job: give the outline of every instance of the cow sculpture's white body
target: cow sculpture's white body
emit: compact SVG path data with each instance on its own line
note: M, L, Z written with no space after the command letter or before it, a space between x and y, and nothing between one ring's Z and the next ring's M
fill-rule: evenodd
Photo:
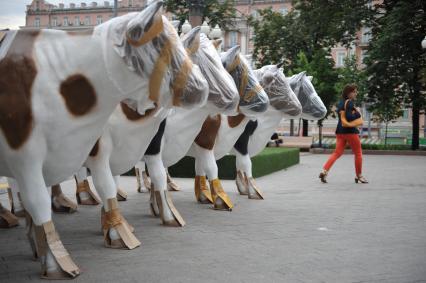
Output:
M103 130L108 118L120 101L127 99L128 103L132 102L139 113L143 113L152 106L154 101L160 106L172 106L172 99L166 86L152 97L147 94L151 74L160 52L152 40L156 36L160 35L166 38L174 35L164 33L156 23L160 21L168 24L167 19L161 16L161 2L156 2L141 12L126 15L112 20L95 28L93 35L82 35L53 30L31 31L18 31L6 55L0 62L2 76L0 83L0 175L16 178L25 208L29 213L35 225L37 252L42 264L42 276L53 278L74 277L79 274L79 269L72 261L56 234L51 218L51 201L46 187L61 182L80 168ZM132 44L126 49L139 54L138 63L143 65L143 70L139 70L125 61L117 48L127 44ZM197 68L190 73L190 79L197 87L187 91L191 93L203 91L208 87ZM24 128L27 132L17 137L10 131L8 123L15 123L17 132ZM171 77L164 76L165 85L171 84ZM177 43L177 47L184 53L182 44ZM180 66L169 67L171 73ZM157 27L153 33L149 25ZM149 39L144 38L145 32L150 35ZM192 100L187 106L200 101Z
M85 164L91 171L95 186L104 203L110 198L114 198L117 193L118 179L119 175L129 171L141 159L158 130L160 124L168 115L172 111L177 111L182 108L171 110L162 108L153 111L144 117L137 116L133 119L123 109L123 105L118 105L110 118L98 143L98 151L96 155L88 157ZM231 78L222 66L218 55L212 44L205 35L199 35L200 28L196 28L182 40L187 50L192 50L188 56L193 57L200 57L204 60L195 60L209 84L209 93L199 93L207 97L201 101L207 101L207 105L203 104L199 107L183 110L190 112L204 112L200 109L216 109L216 111L223 111L227 109L235 109L238 101L238 92ZM167 225L184 225L182 219L172 203L170 197L166 198L166 179L163 165L157 167L151 159L147 166L152 166L152 175L155 188L160 194L158 201L161 201L161 214L163 223ZM106 185L105 180L111 180L111 176L115 176L115 181ZM179 133L176 138L181 137L183 133ZM161 162L160 154L157 159ZM115 230L110 227L110 232ZM115 235L109 236L116 239ZM217 87L220 83L222 87Z
M240 194L247 195L251 198L256 198L255 191L259 191L254 181L252 174L252 165L250 157L253 157L262 151L283 118L290 118L270 107L264 115L260 116L256 119L256 124L250 132L244 134L249 135L243 140L246 153L234 146L232 153L236 155L236 163L237 175L236 184ZM319 97L310 81L312 77L307 77L304 71L299 74L287 79L292 88L296 94L299 100L303 102L301 105L302 109L301 117L316 120L323 118L326 114L327 110ZM259 77L262 72L256 72Z

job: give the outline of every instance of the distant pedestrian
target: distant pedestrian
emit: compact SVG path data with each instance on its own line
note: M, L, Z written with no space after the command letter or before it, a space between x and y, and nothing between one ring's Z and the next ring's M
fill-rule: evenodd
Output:
M357 127L361 126L363 122L361 115L358 109L354 107L354 100L356 100L357 92L357 86L354 84L349 84L344 87L342 94L342 99L337 106L338 122L336 130L336 146L335 150L324 165L322 171L319 176L320 180L324 183L327 183L326 178L330 169L336 160L343 154L346 144L349 144L355 157L355 172L356 170L355 183L369 183L362 175L362 151L358 128Z

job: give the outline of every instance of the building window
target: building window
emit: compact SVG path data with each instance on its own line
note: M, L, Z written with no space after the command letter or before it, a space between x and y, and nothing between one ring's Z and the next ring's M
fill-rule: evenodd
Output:
M251 12L251 16L255 19L259 18L258 17L258 13L257 10L255 10Z
M408 109L404 109L403 112L402 118L405 119L409 119L410 118L409 115L409 110Z
M75 16L74 22L74 26L79 26L80 24L80 17L79 16Z
M362 50L361 52L361 56L360 61L362 66L365 66L365 58L368 56L367 51L368 50Z
M69 24L68 17L64 17L63 22L63 26L68 26Z
M368 44L370 41L372 37L371 32L371 28L365 27L363 27L362 30L361 42L365 44Z
M84 24L87 25L91 25L90 16L86 16L85 19Z
M52 21L51 25L55 27L57 26L57 17L53 17L52 20Z
M337 51L336 54L336 67L343 67L345 62L346 55L346 51Z
M40 27L40 18L35 18L34 26L36 27Z
M230 31L229 34L229 46L230 48L233 47L238 44L238 32L234 31Z
M102 24L102 16L100 15L98 15L96 21L96 23L97 25Z
M289 10L285 7L283 7L280 9L280 13L285 16L286 14L287 16L288 11Z

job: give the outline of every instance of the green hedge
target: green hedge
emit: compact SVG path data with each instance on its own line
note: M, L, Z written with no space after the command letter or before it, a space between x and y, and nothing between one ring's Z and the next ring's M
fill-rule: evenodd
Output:
M281 148L266 148L256 156L252 158L252 173L255 178L269 174L289 167L299 163L299 149L295 148ZM169 173L174 177L194 178L195 174L194 163L195 163L194 158L186 156L177 163L169 168ZM235 179L236 172L235 163L235 156L231 155L227 155L217 161L219 172L219 178L224 179L231 180Z

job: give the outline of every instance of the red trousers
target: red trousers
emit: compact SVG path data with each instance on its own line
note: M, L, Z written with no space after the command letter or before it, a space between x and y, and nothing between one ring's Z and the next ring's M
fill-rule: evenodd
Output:
M362 171L362 150L360 140L358 134L336 134L336 146L335 150L329 158L323 167L323 169L329 171L332 166L337 159L343 154L346 145L348 142L355 156L355 170L357 176L361 175Z

